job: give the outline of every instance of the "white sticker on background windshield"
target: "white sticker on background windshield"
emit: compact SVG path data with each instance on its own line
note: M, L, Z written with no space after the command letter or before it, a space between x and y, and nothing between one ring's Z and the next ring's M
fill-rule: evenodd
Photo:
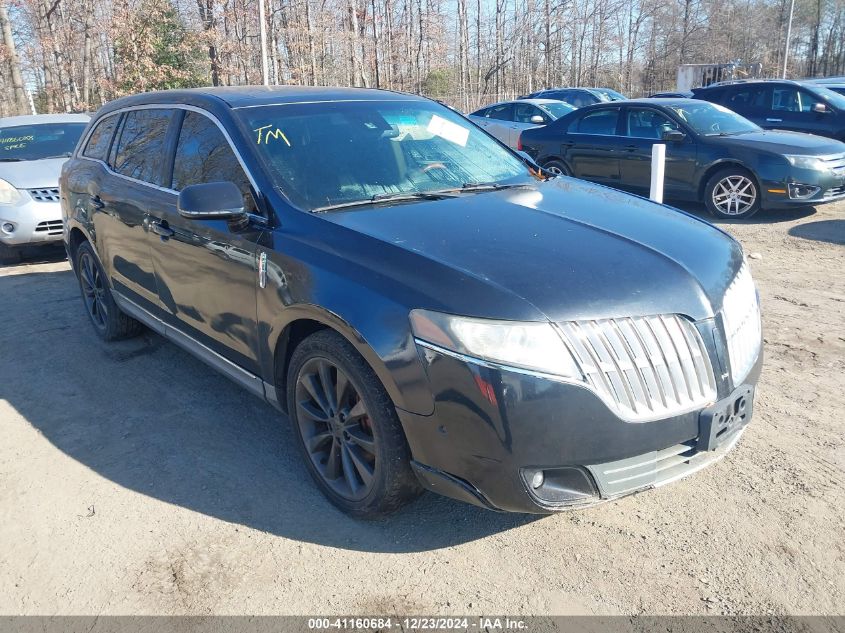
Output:
M466 146L470 130L436 115L433 115L427 127L429 132L446 140L461 146Z

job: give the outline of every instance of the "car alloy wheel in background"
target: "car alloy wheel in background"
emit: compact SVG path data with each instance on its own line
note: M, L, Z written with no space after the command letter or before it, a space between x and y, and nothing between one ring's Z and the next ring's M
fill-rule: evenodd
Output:
M552 174L557 175L569 176L570 172L566 165L560 161L553 160L548 162L544 165L544 169Z
M739 168L733 169L729 168L720 171L710 178L705 189L705 202L708 209L715 216L724 219L731 219L748 218L760 209L760 197L758 187L751 174Z

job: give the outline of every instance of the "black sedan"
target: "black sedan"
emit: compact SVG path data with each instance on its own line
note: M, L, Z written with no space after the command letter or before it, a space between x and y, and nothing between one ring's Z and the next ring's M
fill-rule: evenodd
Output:
M580 109L545 127L527 130L520 137L520 148L547 170L557 174L570 175L642 194L649 192L652 145L666 142L665 198L704 202L711 213L719 218L748 218L761 208L778 209L831 202L845 197L845 143L826 138L794 132L767 131L719 105L689 99L643 99L617 104L601 104Z
M86 315L99 338L109 341L137 334L142 323L190 352L287 414L293 431L278 438L297 443L310 474L331 501L356 517L395 511L425 488L490 509L541 513L598 502L672 481L721 458L734 446L749 421L762 360L760 318L754 283L738 243L706 222L627 194L566 178L545 179L534 166L455 112L423 97L360 89L232 87L142 94L113 101L98 113L64 170L61 183L66 246L78 279ZM179 376L148 376L138 383L139 390L180 389Z

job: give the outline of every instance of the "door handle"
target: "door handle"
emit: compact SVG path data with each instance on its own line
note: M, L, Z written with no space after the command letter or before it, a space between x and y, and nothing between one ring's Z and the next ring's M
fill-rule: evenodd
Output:
M774 123L775 122L782 122L782 119L778 118L767 118L766 121Z
M154 221L149 224L152 232L160 236L164 239L170 238L175 235L175 231L169 228L165 222Z
M632 145L634 144L625 146L625 150L629 152L637 151L635 150L639 149L639 146L638 145Z
M102 210L105 206L105 204L99 196L100 195L95 195L90 198L90 203L93 208L97 210Z

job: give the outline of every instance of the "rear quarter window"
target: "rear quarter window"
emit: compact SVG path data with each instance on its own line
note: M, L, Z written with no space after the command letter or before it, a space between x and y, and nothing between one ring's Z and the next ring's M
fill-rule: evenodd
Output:
M106 161L114 132L119 119L119 115L111 115L100 120L95 126L90 136L82 153L83 156L99 160Z

